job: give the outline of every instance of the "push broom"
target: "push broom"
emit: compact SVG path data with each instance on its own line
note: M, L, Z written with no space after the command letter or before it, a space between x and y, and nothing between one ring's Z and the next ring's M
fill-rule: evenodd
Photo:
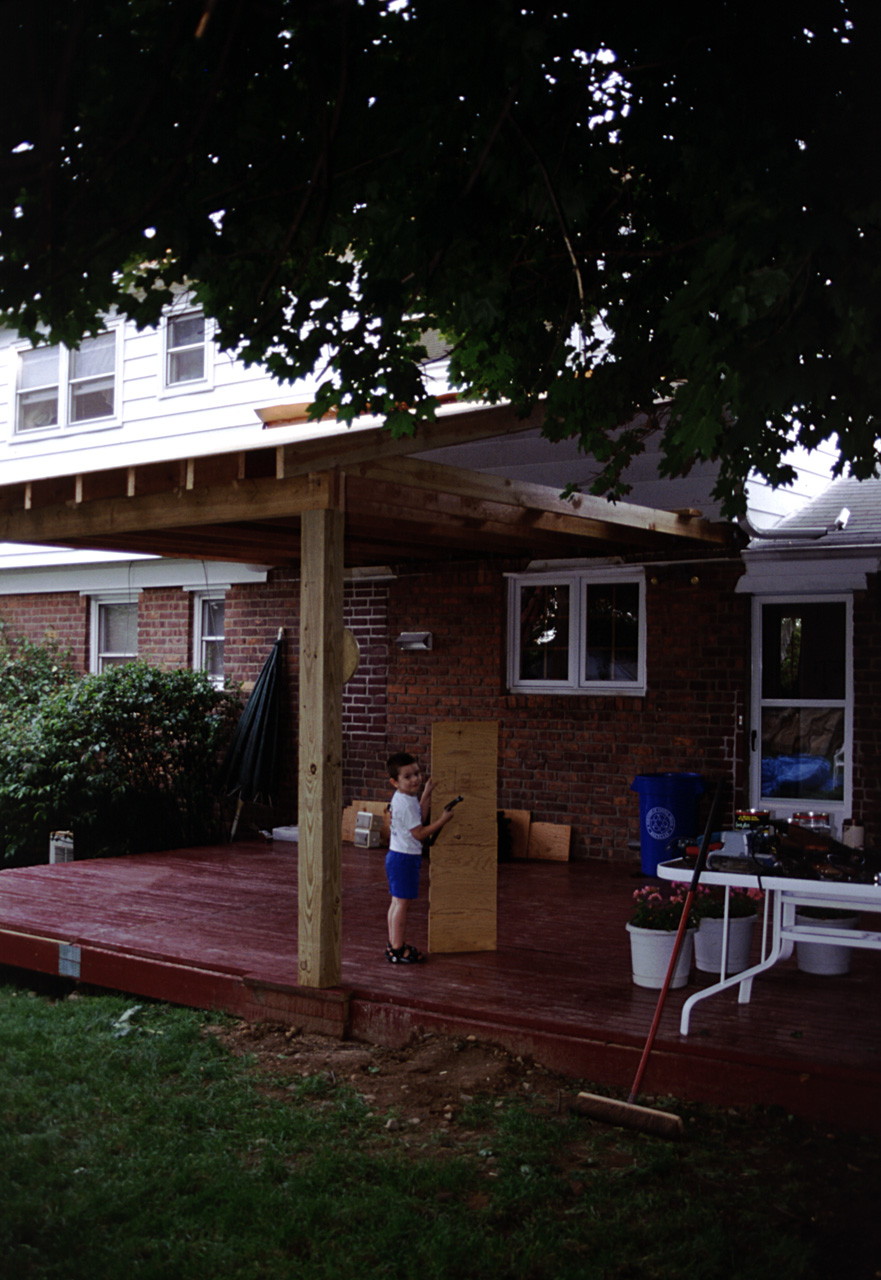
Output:
M572 1109L593 1119L623 1127L635 1129L672 1139L682 1138L684 1130L682 1119L677 1115L638 1105L635 1103L658 1028L670 983L678 960L699 881L705 866L712 834L715 827L723 793L723 784L721 779L716 789L707 824L700 846L689 890L686 897L665 978L659 997L653 1021L627 1102L581 1091L572 1104Z

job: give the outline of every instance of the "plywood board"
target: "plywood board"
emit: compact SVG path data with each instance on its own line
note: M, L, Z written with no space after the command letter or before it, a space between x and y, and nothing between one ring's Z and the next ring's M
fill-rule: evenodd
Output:
M503 816L508 822L511 844L511 854L514 859L525 859L529 856L528 851L531 816L529 811L502 810Z
M529 835L528 858L533 859L568 861L571 841L571 826L551 823L531 823Z
M455 809L455 819L442 830L431 850L429 904L429 952L495 951L497 943L497 886L498 864L497 790L498 724L494 722L444 721L433 724L431 770L435 786L431 804L434 817L448 801L461 794L465 800Z
M388 802L384 801L359 801L350 805L343 811L342 824L342 842L353 843L357 816L358 812L364 811L382 816L382 844L387 848L389 841L389 825Z

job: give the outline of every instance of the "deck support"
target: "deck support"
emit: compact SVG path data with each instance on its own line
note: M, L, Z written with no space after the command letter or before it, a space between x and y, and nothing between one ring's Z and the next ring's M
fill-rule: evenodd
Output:
M300 985L322 989L341 985L342 732L344 515L338 506L302 512L301 602L299 694L299 871L298 944Z

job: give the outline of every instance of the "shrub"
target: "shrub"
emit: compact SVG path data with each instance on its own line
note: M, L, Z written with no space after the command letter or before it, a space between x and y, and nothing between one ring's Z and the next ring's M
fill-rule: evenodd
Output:
M72 682L76 677L69 650L64 649L50 637L40 644L11 632L7 624L0 619L0 727L23 716L28 722L46 697Z
M23 693L14 706L6 706L7 751L0 767L0 833L7 856L25 853L46 855L49 831L60 828L73 830L77 856L116 855L210 842L220 837L219 760L230 734L240 705L233 695L215 690L204 674L190 671L164 671L136 662L85 677L40 681L39 698Z

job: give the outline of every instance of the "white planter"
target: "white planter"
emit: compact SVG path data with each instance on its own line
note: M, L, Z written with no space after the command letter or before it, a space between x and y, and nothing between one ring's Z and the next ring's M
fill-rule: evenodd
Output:
M853 948L799 940L796 944L797 965L799 970L807 973L832 976L846 974L850 971ZM847 930L856 928L859 922L858 915L825 919L805 916L796 911L795 921L797 925L816 925L823 928Z
M633 982L640 987L659 989L664 985L676 937L676 931L653 930L638 927L629 923L625 926L630 936ZM687 929L670 985L670 987L682 987L687 983L692 963L695 929Z
M721 975L723 932L724 920L720 918L703 918L700 923L695 939L694 950L696 968L700 971ZM726 960L726 977L749 968L753 928L756 918L754 913L748 916L729 917L728 948Z

